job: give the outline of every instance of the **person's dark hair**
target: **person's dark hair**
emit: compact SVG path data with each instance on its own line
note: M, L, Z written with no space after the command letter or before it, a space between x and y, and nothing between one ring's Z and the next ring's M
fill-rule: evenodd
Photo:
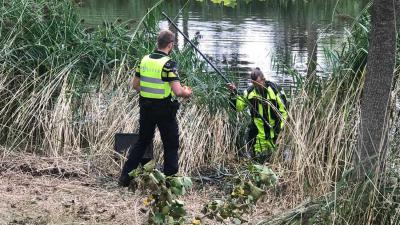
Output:
M167 30L164 30L160 32L157 39L157 48L159 49L163 49L167 47L169 43L173 42L175 40L175 36L171 31Z
M252 81L253 79L253 81L258 80L256 79L260 76L263 76L263 74L259 67L256 67L256 68L252 70L250 76Z

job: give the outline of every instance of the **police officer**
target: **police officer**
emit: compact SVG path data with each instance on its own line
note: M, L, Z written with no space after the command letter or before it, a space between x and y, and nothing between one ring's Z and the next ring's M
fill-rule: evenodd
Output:
M241 111L250 105L250 112L252 119L250 126L249 124L247 143L253 148L251 152L254 159L260 163L270 160L269 159L276 147L275 143L279 133L282 129L284 125L284 121L287 119L286 98L283 91L275 84L266 80L262 72L258 67L252 70L250 76L253 84L244 92L243 96L234 95L234 105L237 111ZM236 93L236 88L234 84L228 84L228 88L234 93Z
M154 137L155 127L159 129L164 148L164 168L163 172L168 176L175 175L178 171L178 155L179 141L178 126L176 118L176 114L180 104L176 100L172 101L172 96L182 97L187 98L191 96L192 92L190 88L186 86L181 86L178 75L176 62L170 59L169 55L174 47L175 36L170 30L164 30L159 33L157 40L157 50L150 54L145 56L141 61L140 66L136 68L136 72L133 82L133 88L140 93L139 104L140 108L139 131L139 138L137 142L129 152L128 158L123 167L119 181L120 186L128 186L131 179L128 173L137 168L144 154L145 150L152 142Z

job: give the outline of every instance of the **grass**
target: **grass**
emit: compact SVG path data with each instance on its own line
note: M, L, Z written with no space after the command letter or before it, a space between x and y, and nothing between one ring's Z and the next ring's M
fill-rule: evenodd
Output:
M0 191L2 203L0 207L0 224L24 224L28 223L41 225L48 224L119 224L123 223L134 224L147 224L148 215L141 208L145 208L143 202L145 196L139 192L134 193L126 189L117 187L117 183L109 176L95 174L86 160L81 161L76 157L51 157L37 156L30 154L18 154L13 151L8 151L7 155L2 157L0 165ZM200 212L203 204L208 203L209 199L225 195L222 190L226 180L216 180L212 182L198 178L194 183L194 188L180 199L185 202L185 207L188 213L187 222L191 221L196 216L202 216ZM265 198L259 200L251 215L246 215L246 219L256 221L260 220L266 215L271 215L277 210L282 210L295 202L299 201L293 193L290 186L283 191L269 190ZM210 224L221 224L214 221L206 220Z
M151 11L143 20L143 25L135 30L133 36L123 23L115 22L90 31L83 26L69 3L62 1L53 2L47 1L18 0L2 2L1 14L0 65L0 134L2 161L16 153L40 155L42 160L53 159L51 168L62 169L65 162L77 170L70 170L88 177L115 176L119 173L121 163L114 160L113 137L116 132L132 132L138 130L138 96L127 88L127 80L133 76L131 70L142 56L154 49L159 13ZM347 43L340 52L326 51L334 69L330 79L303 81L298 95L292 99L287 127L279 140L279 148L271 165L280 175L282 184L290 187L289 191L296 196L285 196L283 210L293 207L303 199L311 197L321 210L311 210L306 218L311 219L323 218L327 223L346 224L368 224L376 216L392 214L395 220L400 213L391 211L399 202L394 198L399 186L388 185L378 189L374 189L376 183L368 181L352 186L346 180L353 166L352 161L353 154L356 150L357 130L359 119L359 98L361 91L366 55L369 17L367 16L356 22ZM227 93L221 80L214 74L204 72L206 67L189 46L176 50L173 56L181 63L182 82L193 87L195 96L188 101L184 101L178 117L181 135L180 162L181 173L186 174L197 172L200 167L238 163L236 153L241 146L246 120L228 110ZM392 142L391 177L395 177L399 162L397 153L399 128L395 126L391 136ZM155 140L156 159L162 160L162 146L158 133ZM294 213L281 220L287 222L302 221L297 217L304 214L294 209ZM261 203L260 208L268 204L280 206L278 198ZM256 215L278 214L269 210L258 210ZM380 204L382 198L389 199L390 205ZM393 124L399 124L399 118L393 113ZM394 93L399 93L399 80L397 79ZM284 159L282 155L289 152L292 160ZM37 10L45 12L41 17Z
M287 172L286 177L293 177L303 199L311 198L311 201L305 201L303 205L265 220L261 224L397 224L399 212L398 185L398 156L393 155L387 163L390 167L384 175L376 174L363 181L356 182L353 176L353 158L357 151L358 125L360 119L359 110L368 46L369 26L369 15L365 12L360 20L356 21L341 52L325 51L334 69L328 80L323 80L317 77L302 82L303 87L297 96L292 101L289 120L284 133L280 138L279 153L289 152L292 160L285 160L283 156L277 155L273 163L281 166L278 170ZM399 122L398 117L392 115L392 125L389 132L394 134L391 138L392 145L390 151L396 155L396 127ZM393 93L398 93L398 82L394 88ZM381 183L382 179L387 179L391 181Z
M2 8L3 21L12 21L2 32L2 36L10 37L1 41L2 51L0 89L1 103L4 107L0 108L1 144L23 152L33 152L52 157L62 157L70 155L79 155L89 161L91 165L109 170L117 171L120 167L113 160L113 135L118 132L133 132L138 130L138 96L128 89L127 81L133 76L132 71L139 59L153 50L157 34L157 22L160 18L158 12L150 11L141 22L142 27L135 29L133 35L119 22L111 23L89 31L82 24L69 3L64 1L56 3L45 1L18 0L11 3L3 2L7 7ZM195 98L185 104L179 116L181 134L181 173L187 173L204 164L219 164L233 158L234 152L235 135L226 112L220 106L227 103L221 93L223 89L217 79L203 72L204 66L189 47L185 46L183 50L177 50L173 56L181 63L182 78L184 82L194 87ZM158 134L155 143L157 158L161 158L162 146ZM219 94L202 88L206 86L215 90L219 89ZM35 10L45 10L44 19Z

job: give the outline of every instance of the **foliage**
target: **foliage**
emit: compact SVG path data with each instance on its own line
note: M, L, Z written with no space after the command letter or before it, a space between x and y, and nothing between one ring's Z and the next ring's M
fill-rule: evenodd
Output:
M177 49L173 52L172 56L179 64L179 72L183 82L192 87L193 93L192 104L193 104L207 108L213 114L220 110L225 110L229 109L229 103L227 99L228 92L224 80L205 62L189 43L186 43L181 50ZM201 40L201 36L198 33L191 41L197 46Z
M317 188L322 193L328 191L331 187L351 165L352 152L356 147L356 139L357 131L359 98L361 91L368 46L368 30L369 17L365 11L359 20L355 21L347 39L339 50L325 50L326 57L334 71L327 78L314 76L310 79L302 76L296 70L291 70L300 87L293 99L289 114L289 119L281 140L285 140L285 145L279 146L281 152L290 152L292 160L284 162L289 164L290 170L295 168L299 173L300 185L314 195ZM324 184L325 188L319 187Z
M237 5L237 1L235 0L211 0L212 3L217 4L223 4L225 6L231 7L235 7ZM202 0L198 0L196 1L203 2L203 0Z
M247 222L242 215L251 213L251 210L260 198L266 193L265 188L275 185L277 181L277 177L273 171L266 166L251 164L248 169L234 178L234 184L230 196L225 199L225 198L213 200L205 205L202 211L205 217L222 222L227 219L229 219L236 224L241 224Z
M130 43L129 31L123 28L123 24L117 23L106 23L97 29L86 29L76 14L70 1L21 0L14 1L2 1L1 14L1 26L0 33L2 37L0 41L1 85L0 92L1 98L0 103L3 107L0 111L0 123L2 127L0 131L3 143L7 140L10 145L19 144L28 139L31 145L41 144L45 134L46 126L43 122L48 112L54 109L60 97L69 99L63 102L70 102L72 114L79 114L80 100L84 94L99 90L101 79L110 79L109 75L119 66L123 57L129 62L134 62L136 50ZM126 62L121 70L126 70L131 64ZM79 115L78 120L84 115Z
M160 10L156 6L148 12L134 30L129 30L128 24L117 21L92 28L79 19L70 1L18 0L16 1L3 1L2 14L2 24L0 46L2 53L0 57L1 70L0 85L0 143L8 146L49 156L59 156L72 153L96 160L100 158L112 160L113 137L116 132L131 132L136 130L137 124L138 97L125 82L133 76L132 71L142 57L154 50L161 17ZM183 103L178 118L181 122L180 130L187 131L180 145L187 150L181 152L181 170L188 171L207 162L215 163L232 159L232 145L236 140L235 128L229 124L229 119L224 108L227 104L224 94L224 86L215 75L211 75L190 46L186 45L183 49L176 49L172 56L180 65L179 71L182 83L189 85L194 88L194 98ZM155 149L162 148L160 140L155 138ZM103 160L99 160L100 167L109 167L115 163L101 164ZM38 11L46 13L41 15Z
M132 171L129 175L134 178L130 187L134 190L139 189L144 191L147 196L142 203L149 208L149 224L184 224L186 212L183 201L177 199L184 194L192 185L190 177L167 177L161 172L155 168L155 162L152 160L147 164ZM222 200L219 199L213 200L205 205L203 209L203 217L197 217L192 220L192 225L203 224L204 218L214 219L220 222L230 218L235 224L240 224L247 222L243 217L244 214L248 214L257 201L266 193L264 189L275 185L277 181L277 177L273 171L266 166L251 164L248 168L234 178L234 184L226 199Z
M398 184L399 182L398 175L398 157L393 157L388 166L386 175L377 174L362 182L355 183L353 179L353 159L357 144L359 116L359 104L362 91L364 71L367 55L370 17L366 10L354 23L347 39L340 50L326 50L327 57L332 66L333 71L328 78L321 78L315 77L311 80L301 79L303 87L292 103L289 122L281 140L285 140L285 145L278 146L281 152L290 151L291 159L278 158L276 163L283 163L288 170L297 171L292 175L297 177L300 190L304 191L306 196L312 196L313 200L300 205L294 209L264 220L261 224L397 224L399 200L396 196L399 192ZM386 182L381 183L378 177L382 177Z
M87 82L99 80L101 73L108 73L120 63L120 59L127 55L127 61L132 62L135 58L134 54L136 50L129 43L130 39L128 33L118 22L112 23L104 23L100 29L87 29L75 13L75 9L69 1L50 1L19 0L15 1L3 1L0 9L2 17L2 27L0 34L4 38L0 41L2 69L9 72L5 75L23 76L35 79L40 85L42 80L48 80L55 79L54 74L73 62L74 66L70 69L72 74L70 84L78 90L88 91ZM33 72L37 76L32 76Z
M145 165L132 171L129 175L134 178L133 184L133 189L140 188L149 196L144 199L143 204L150 209L149 216L149 224L169 224L173 225L178 224L184 224L185 220L186 211L184 208L184 203L176 198L185 194L188 189L192 187L192 180L188 177L167 177L161 172L155 168L155 162L152 160Z

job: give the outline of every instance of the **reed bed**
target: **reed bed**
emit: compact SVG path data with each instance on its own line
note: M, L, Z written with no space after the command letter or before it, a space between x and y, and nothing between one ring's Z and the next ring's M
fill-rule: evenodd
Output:
M115 157L113 146L115 132L134 132L138 130L138 95L128 88L127 80L133 76L132 69L141 57L153 50L157 31L158 13L150 12L143 21L144 28L134 30L134 36L120 23L105 24L97 29L89 30L84 27L68 2L60 1L55 2L47 1L18 0L4 1L1 9L0 70L0 146L3 158L18 151L58 160L54 167L59 168L67 162L79 168L79 173L86 176L118 174L121 164ZM358 133L359 113L359 102L365 65L368 33L368 17L361 20L341 52L327 51L327 58L331 59L333 71L329 79L312 78L298 85L302 88L296 97L292 99L287 125L279 140L279 147L272 164L283 180L290 183L290 191L297 192L296 199L305 199L310 196L318 200L317 205L324 210L311 207L313 213L330 222L341 224L368 224L375 215L373 210L376 205L382 213L386 209L393 209L385 205L378 205L383 195L390 203L397 204L392 198L399 188L394 187L392 192L377 190L374 182L352 185L346 181L353 165L352 158L357 148L356 142ZM242 141L246 118L240 118L228 108L227 93L222 82L215 76L206 72L206 67L189 47L176 50L173 57L181 62L181 77L183 82L193 87L195 96L189 101L183 102L178 118L180 126L180 161L181 173L188 174L203 166L213 166L235 162L236 150L243 147ZM155 158L162 162L162 145L158 133L155 139ZM303 213L296 211L275 224L284 224ZM390 172L398 169L398 154L392 154ZM392 140L398 139L398 128L392 132ZM387 210L398 218L399 212ZM393 123L398 123L398 117L393 117ZM399 91L397 82L395 93Z
M365 15L355 22L350 35L341 50L326 50L325 54L333 70L328 79L311 76L307 78L294 74L300 88L302 87L292 99L288 120L284 131L279 141L279 152L290 155L290 159L286 160L282 157L276 157L275 162L284 165L298 179L299 188L303 190L308 189L312 193L319 195L330 190L336 181L342 177L343 173L352 167L352 159L356 146L359 118L359 103L362 86L368 46L368 31L367 26L369 17Z
M396 131L399 123L398 112L395 108L399 87L398 81L394 84L391 109L390 148L391 156L386 163L390 165L384 174L376 174L370 179L358 181L354 178L354 164L353 158L357 151L358 128L360 117L359 111L360 97L362 92L368 46L369 26L369 17L366 12L360 19L355 22L351 33L341 51L325 51L330 60L334 71L327 80L315 77L304 81L301 85L303 87L292 102L286 128L279 141L279 151L275 158L273 164L278 165L278 171L282 171L288 179L294 178L293 183L301 194L302 203L292 209L263 220L258 224L398 224L400 206L398 196L400 192L398 170L399 166ZM395 77L399 76L398 69Z
M42 131L34 147L28 139L20 140L17 136L18 143L10 142L11 145L23 151L39 150L42 154L52 157L60 157L72 155L81 155L98 167L104 167L104 171L108 170L110 166L115 169L114 154L114 134L120 132L132 132L138 130L138 96L135 94L127 95L126 88L118 89L112 91L100 88L100 92L82 95L78 102L74 102L73 97L67 94L66 74L58 97L54 99L55 103L51 110L36 109L37 105L28 103L35 102L33 98L45 99L48 95L46 91L39 93L37 97L31 96L27 101L26 107L17 110L10 116L19 116L9 126L16 130L23 129L19 126L26 126L26 122L33 114L39 123L28 130L28 136L34 136L38 126ZM178 116L180 126L181 138L180 160L182 171L187 172L204 165L217 164L231 160L235 153L234 149L235 137L232 133L232 128L228 121L229 117L222 111L211 115L207 109L203 109L193 104L186 104ZM161 154L162 145L159 135L156 135L155 144L156 153ZM20 136L27 137L22 133Z
M2 35L10 38L2 39L2 75L0 81L0 92L2 108L0 110L1 144L22 152L31 152L49 157L66 157L75 156L87 161L88 171L113 171L117 174L121 163L115 160L114 143L114 134L118 132L138 132L138 95L128 88L127 80L133 77L132 70L140 58L154 49L157 33L157 12L150 12L142 21L144 28L135 30L132 37L121 23L106 23L95 30L88 30L75 14L72 6L67 2L19 0L3 3L8 6L2 9L3 21L10 21L2 31ZM187 173L203 165L216 165L232 159L235 153L234 149L235 137L225 110L217 108L213 100L203 101L207 96L194 98L191 102L184 104L178 117L180 123L181 137L180 160L182 173ZM217 87L218 82L208 79L203 71L204 65L187 45L182 51L177 49L174 57L181 61L183 81L195 86L207 79ZM156 158L162 160L162 145L158 134L155 143ZM200 88L194 88L195 93L203 93L207 91ZM34 10L42 10L43 14L38 13Z
M326 192L331 189L333 184L341 177L344 172L352 167L352 161L353 152L356 148L356 143L358 120L357 112L358 106L357 101L362 87L358 84L344 96L340 92L340 87L343 81L330 83L322 92L321 95L316 96L315 94L305 91L300 92L294 101L290 112L286 130L282 135L279 143L280 148L279 152L284 152L292 158L281 161L282 157L277 158L278 162L286 165L288 170L293 171L301 190L307 189L312 193L319 195Z

